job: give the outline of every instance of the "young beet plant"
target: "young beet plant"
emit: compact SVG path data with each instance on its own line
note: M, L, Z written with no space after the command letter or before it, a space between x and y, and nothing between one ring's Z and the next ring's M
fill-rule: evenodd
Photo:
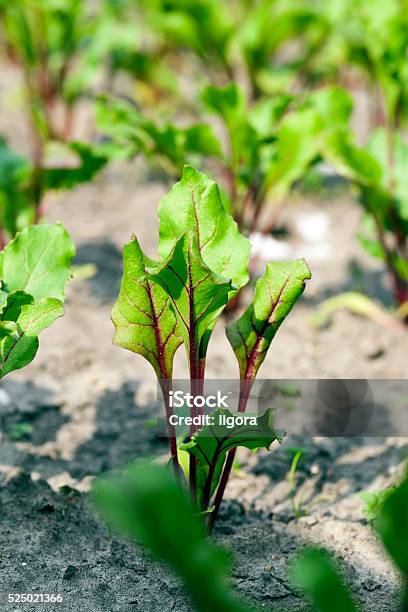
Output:
M251 103L243 88L236 83L230 83L224 87L206 86L201 90L201 105L198 109L199 122L183 128L172 122L160 122L144 115L128 100L100 99L96 107L98 125L102 133L109 138L109 152L111 156L130 157L141 154L167 177L180 178L185 163L203 167L210 166L220 181L224 202L242 231L267 233L274 229L280 213L297 183L305 177L313 166L323 158L323 145L329 134L336 133L346 119L345 115L351 107L347 94L337 87L327 87L306 96L282 95L269 96ZM210 125L201 120L209 114L214 116L224 134L224 138L218 138Z
M4 139L0 135L0 248L3 248L9 239L14 237L17 232L32 224L43 219L46 213L47 197L51 191L72 189L79 184L91 180L105 164L107 160L102 151L91 145L80 142L73 142L66 145L60 145L57 153L59 158L58 162L48 163L43 160L40 166L36 166L31 160L18 154L9 147Z
M402 318L407 319L408 287L408 210L406 164L408 157L408 146L397 132L389 141L386 130L380 128L374 131L364 148L357 147L351 132L345 127L344 131L334 135L325 141L326 157L339 172L354 184L365 214L359 238L364 249L371 255L384 261L392 286L396 306L401 308Z
M74 244L62 224L31 226L17 235L0 254L0 378L13 371L25 367L35 358L39 345L38 335L64 313L63 303L65 298L64 293L65 286L71 275L71 262L75 252Z
M115 330L114 343L142 355L152 364L163 392L173 468L177 479L184 483L184 474L188 481L192 501L201 512L209 512L209 528L214 523L230 473L236 448L242 446L252 449L270 446L274 440L280 440L281 434L273 429L273 413L269 410L246 423L227 428L220 416L235 416L229 410L219 409L213 414L214 424L201 428L191 424L188 441L178 445L175 428L170 421L173 411L169 401L174 357L179 345L184 344L188 361L192 396L203 395L207 349L213 329L228 302L248 281L249 242L239 231L236 223L223 206L216 183L187 165L181 179L161 201L158 210L160 222L159 263L144 256L135 236L124 250L124 272L120 294L112 313ZM303 259L288 263L269 263L264 275L257 283L252 302L241 317L227 327L226 332L239 364L241 383L237 412L245 412L251 388L277 330L303 291L306 279L310 278L310 272ZM179 458L182 451L189 453L189 467L183 472ZM201 414L192 401L190 415L193 419Z

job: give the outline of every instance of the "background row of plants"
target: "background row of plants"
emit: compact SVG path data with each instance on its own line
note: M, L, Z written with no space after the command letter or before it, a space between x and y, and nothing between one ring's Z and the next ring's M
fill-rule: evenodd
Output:
M0 2L1 49L4 61L16 66L21 76L20 99L25 108L30 145L24 156L11 150L3 139L0 144L0 220L3 244L28 224L41 220L47 212L49 191L68 188L92 179L109 160L142 155L162 180L169 182L179 178L186 162L206 171L220 183L224 205L233 215L242 231L269 233L277 227L282 209L288 204L292 190L312 177L322 176L322 161L348 182L363 210L360 243L371 255L384 261L397 307L407 302L407 258L408 208L405 167L408 151L405 136L407 109L408 36L406 3L402 0L376 0L368 6L364 1L234 0L196 0L103 0L97 3L74 0L20 0L16 3ZM354 101L364 95L366 132L356 134L351 125Z

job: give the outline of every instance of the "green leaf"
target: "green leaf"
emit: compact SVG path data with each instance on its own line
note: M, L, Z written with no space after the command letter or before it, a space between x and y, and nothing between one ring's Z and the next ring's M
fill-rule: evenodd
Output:
M2 288L0 290L0 314L2 314L7 304L8 294L8 292L3 289L3 283L1 283Z
M153 556L171 566L182 579L195 604L195 609L205 612L221 610L225 612L242 612L250 610L248 603L242 603L231 594L228 585L229 561L225 551L216 547L205 535L202 518L194 512L182 490L164 467L137 463L127 467L124 473L103 480L99 479L94 483L92 495L95 503L111 527L117 529L146 547Z
M43 170L45 187L47 189L71 189L75 186L82 183L87 182L94 178L99 171L106 165L109 156L104 152L102 147L94 146L81 142L73 142L69 144L69 150L77 156L76 164L72 167L66 167L62 166L52 167L48 167Z
M261 415L253 415L238 413L234 413L227 409L218 409L210 414L213 424L205 427L194 434L191 441L180 445L180 449L194 455L198 460L197 483L199 488L197 498L199 504L205 503L205 510L218 483L222 470L226 455L231 450L241 446L253 450L261 448L268 449L274 440L283 441L284 432L274 430L274 420L273 413L270 409ZM247 424L236 424L233 420L247 418ZM225 418L225 422L220 420Z
M238 360L241 379L254 380L275 335L280 326L304 290L306 280L311 278L310 270L304 260L296 260L292 262L279 262L267 264L265 275L257 281L253 299L250 305L241 317L226 328L227 336Z
M385 129L378 127L371 135L366 147L369 153L375 158L382 168L381 186L385 191L389 191L392 182L395 186L395 196L397 200L398 207L401 217L408 222L408 179L406 170L408 162L408 146L399 133L394 133L392 137L392 143L394 159L393 169L390 171L388 158L389 154L388 150L389 146Z
M243 89L235 83L231 83L223 87L217 87L210 85L204 88L201 94L201 98L205 107L211 112L219 116L225 125L229 137L230 151L230 164L236 173L239 167L248 159L251 159L257 139L255 129L251 127L249 120L249 111L247 108L247 101Z
M201 358L205 356L209 336L220 314L228 301L228 296L233 287L230 281L213 272L204 262L197 244L197 235L192 233L179 239L167 259L156 267L150 268L150 278L161 286L171 298L189 359L191 362L191 351L194 346L194 359L196 359L199 349Z
M299 555L292 565L291 572L292 580L301 590L306 592L313 606L313 609L319 612L353 612L357 610L356 606L335 566L326 552L322 550L314 548L308 548Z
M222 157L222 151L220 143L209 125L202 123L195 124L185 128L178 127L175 123L166 123L162 125L144 116L129 102L121 100L112 100L100 99L97 108L97 119L100 129L110 137L110 142L99 145L100 151L109 157L130 157L141 152L154 165L158 165L172 176L180 176L184 165L188 159L196 157Z
M9 292L24 291L32 295L35 301L49 296L63 301L65 285L71 274L71 261L75 253L75 247L68 233L61 224L45 225L28 227L18 234L14 240L10 242L0 254L0 277L6 284Z
M0 319L0 378L12 371L23 367L32 361L39 347L38 335L41 331L52 324L63 312L64 288L71 273L70 268L75 248L66 230L59 224L28 227L16 236L0 254L1 301L2 305Z
M264 138L269 136L275 132L277 128L279 120L282 118L293 98L293 96L287 95L276 95L261 100L254 105L248 112L248 119L250 124L260 137Z
M227 125L235 123L237 117L241 118L245 114L246 104L244 93L242 89L235 83L231 83L223 87L216 87L212 85L208 85L201 91L201 99L208 110L222 117Z
M347 128L350 120L353 108L353 100L350 94L345 90L337 86L329 86L312 93L308 98L306 102L306 106L310 106L316 110L320 118L321 122L329 126L331 130L338 128Z
M365 504L363 509L363 513L366 517L367 521L372 522L376 521L382 510L385 500L395 491L395 487L389 487L384 489L376 491L368 491L360 493L359 497Z
M12 371L23 368L33 360L37 352L39 344L38 337L39 333L52 324L59 317L63 315L64 311L62 303L60 300L53 298L45 298L34 304L23 305L21 308L21 313L17 320L18 337L15 333L11 342L10 336L1 342L0 379Z
M375 526L382 540L387 551L407 580L408 578L408 525L406 519L408 515L408 479L405 479L402 483L384 502Z
M285 196L296 181L303 177L305 172L320 153L320 136L322 129L320 117L314 109L303 109L287 115L281 122L277 135L277 141L274 155L271 160L266 174L265 183L272 197L279 200Z
M207 124L199 123L192 126L184 130L185 146L186 153L196 153L205 156L222 158L223 154L221 145L219 141L216 137L211 127Z
M30 221L34 213L34 207L29 199L27 190L28 184L28 180L31 170L31 166L28 160L18 155L9 148L5 140L0 137L0 224L12 238L19 229L20 229L26 219Z
M190 166L186 166L181 179L161 201L158 212L160 220L160 240L159 251L162 257L167 257L180 237L187 233L194 231L197 246L205 263L211 270L227 279L231 279L235 288L239 289L248 282L248 266L250 246L249 240L240 234L237 224L223 206L216 183Z
M145 268L154 266L155 263L144 255L136 238L132 238L131 242L126 245L123 252L124 270L120 293L112 312L112 320L115 327L114 344L143 355L152 365L159 380L166 378L171 378L175 352L182 342L176 317L170 305L170 298L158 284L150 281Z
M227 409L219 409L211 413L214 424L204 427L194 434L191 441L180 445L181 449L193 454L201 463L209 465L215 460L226 454L229 450L241 446L253 450L264 447L268 450L274 440L282 441L284 432L274 430L274 414L272 410L267 410L261 415L233 412ZM234 420L248 419L248 424L235 424ZM230 424L226 424L222 419L229 420Z
M368 185L375 184L380 180L381 174L381 168L376 159L367 151L357 146L351 133L347 130L337 130L327 135L324 141L323 148L323 152L326 159L337 171L342 176L363 185Z
M25 305L34 303L34 298L29 294L23 291L16 291L5 295L7 295L6 305L3 309L1 316L1 320L6 321L17 321L21 313L21 308Z

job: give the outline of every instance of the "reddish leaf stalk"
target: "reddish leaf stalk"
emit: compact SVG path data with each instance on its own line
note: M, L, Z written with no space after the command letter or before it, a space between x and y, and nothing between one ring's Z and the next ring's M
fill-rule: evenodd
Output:
M170 418L174 413L169 401L169 393L171 389L171 380L167 379L159 381L163 396L165 408L170 450L172 463L175 476L177 481L181 483L181 472L178 458L178 454L176 434L175 426L170 423Z
M178 459L178 452L175 426L170 423L170 418L174 413L169 401L169 395L172 385L171 372L169 372L166 366L164 348L160 332L158 316L156 312L150 283L147 283L147 291L153 316L153 325L159 356L159 366L161 374L160 384L164 400L171 456L174 471L176 479L181 482L181 471Z
M211 533L218 515L220 507L230 475L236 453L236 449L232 449L228 453L216 494L214 502L214 510L209 514L208 531ZM254 378L249 371L251 365L248 365L247 374L241 385L238 407L238 412L245 412L249 397L250 391L254 382Z
M194 399L197 395L198 363L197 359L198 355L198 348L196 342L196 327L194 313L194 306L193 285L191 273L191 262L188 257L188 283L189 289L188 293L189 297L189 340L190 344L189 349L190 388L193 400L190 411L190 415L193 419L196 415L196 409L194 403ZM189 461L189 485L191 499L194 505L196 501L196 483L197 461L196 457L190 454ZM190 430L190 439L195 432L195 426L191 423Z

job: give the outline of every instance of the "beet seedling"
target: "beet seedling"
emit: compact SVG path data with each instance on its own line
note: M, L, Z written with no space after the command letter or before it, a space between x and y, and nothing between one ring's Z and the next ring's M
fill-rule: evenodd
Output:
M201 91L202 108L200 118L205 111L216 116L224 132L224 138L218 138L209 124L201 122L180 128L172 122L160 123L141 114L131 102L124 100L101 99L97 107L97 122L102 132L112 140L107 147L112 156L131 157L141 153L155 167L172 179L179 178L185 164L211 166L219 180L225 205L237 222L241 231L252 232L257 230L266 233L275 227L279 213L296 183L306 175L311 167L322 158L324 141L332 131L336 132L344 120L344 107L348 108L349 100L341 89L329 87L305 97L279 95L250 104L241 87L234 82L224 87L207 86Z
M28 159L18 154L8 147L4 139L0 138L0 247L3 248L9 238L13 238L18 231L43 219L46 212L45 208L46 194L53 190L70 189L81 183L91 180L106 163L107 159L103 151L81 142L73 142L60 148L67 161L53 165L44 163L40 166L36 166Z
M353 183L357 189L360 201L365 212L360 239L362 246L369 254L384 261L393 289L396 306L403 306L408 300L408 200L406 194L406 161L408 154L408 146L399 135L395 134L392 141L393 161L391 165L387 162L389 146L386 132L381 128L375 131L364 148L357 147L351 132L346 128L325 142L325 156L339 172Z
M0 253L0 378L13 371L25 367L35 358L39 345L38 335L64 313L63 303L65 298L64 291L67 282L71 275L71 264L75 251L74 244L61 224L28 227L17 235Z
M89 51L99 20L88 14L87 5L79 0L63 0L58 2L22 0L12 3L0 0L0 26L2 30L2 50L8 60L17 66L22 76L27 114L30 121L33 155L33 159L38 162L44 142L51 140L71 140L74 126L77 103L89 88L89 84L96 71L100 71L100 64L94 61Z
M144 255L135 236L124 250L124 271L120 293L111 315L115 328L114 344L145 356L153 367L163 392L172 462L177 478L182 481L175 427L172 423L173 407L169 401L174 357L181 343L185 346L190 376L190 391L193 398L203 395L207 350L213 329L228 302L248 281L249 242L239 231L236 223L224 207L216 183L187 165L181 179L161 201L158 210L160 222L159 262L154 262ZM273 428L273 413L269 410L253 418L253 422L227 427L223 418L234 415L224 407L213 413L214 423L202 428L195 426L194 418L201 415L201 408L191 401L189 441L180 445L180 449L189 453L188 479L191 498L202 513L214 509L209 515L209 528L213 525L228 481L237 445L253 449L269 446L283 436ZM238 414L245 412L251 388L276 332L302 293L310 272L303 259L287 263L268 263L264 277L258 280L252 301L241 317L226 328L227 336L238 361L240 373L240 395L237 408Z

